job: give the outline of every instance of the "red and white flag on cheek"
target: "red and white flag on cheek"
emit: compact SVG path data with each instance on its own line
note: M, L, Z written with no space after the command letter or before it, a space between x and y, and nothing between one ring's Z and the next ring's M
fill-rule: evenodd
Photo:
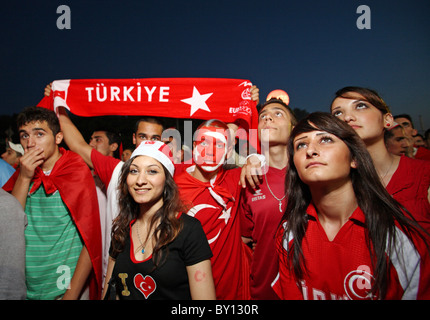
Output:
M144 78L142 79L108 79L58 80L53 82L51 95L43 99L38 105L46 108L55 109L60 106L64 106L72 113L79 116L128 115L154 116L159 117L195 119L218 119L227 123L240 121L246 129L257 128L258 118L256 107L256 102L251 100L250 88L252 84L249 80L237 79L203 78Z

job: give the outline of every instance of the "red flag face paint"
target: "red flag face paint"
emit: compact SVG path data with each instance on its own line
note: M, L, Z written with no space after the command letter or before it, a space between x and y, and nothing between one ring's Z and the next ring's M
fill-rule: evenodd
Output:
M227 153L227 146L228 148L226 132L224 129L212 127L203 127L196 132L195 146L193 151L194 159L195 163L201 168L205 171L210 172L216 171L225 161Z

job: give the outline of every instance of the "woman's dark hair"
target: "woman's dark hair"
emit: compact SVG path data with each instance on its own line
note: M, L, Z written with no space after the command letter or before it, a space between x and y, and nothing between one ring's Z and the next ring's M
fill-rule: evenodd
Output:
M389 107L377 92L374 90L367 88L351 86L348 86L338 90L335 94L335 97L332 102L337 98L342 97L340 98L352 99L357 97L354 94L355 93L359 94L365 98L364 100L368 102L374 106L382 112L382 114L391 113ZM360 96L356 99L362 99Z
M297 170L294 164L294 138L300 134L320 130L334 135L343 141L347 146L351 154L351 160L355 161L357 169L351 168L350 176L358 205L365 215L365 228L368 230L366 240L370 253L374 271L375 283L372 292L377 292L382 299L385 295L387 286L388 265L386 255L398 248L393 247L396 242L396 222L407 236L412 239L411 234L417 232L421 235L422 229L416 222L405 208L392 198L380 181L372 160L363 141L349 125L329 113L317 112L310 114L296 125L291 134L288 145L289 163L286 176L285 185L288 201L286 210L283 216L282 223L286 221L286 228L284 232L284 239L288 239L293 235L293 242L286 252L290 268L297 280L302 279L306 268L301 245L306 232L308 219L306 211L312 199L312 195L308 186L300 180Z
M156 243L153 252L153 261L156 268L164 261L167 254L165 254L163 259L162 249L174 240L182 228L181 220L177 216L178 213L183 212L183 207L180 198L178 188L169 171L163 165L163 169L166 177L163 195L163 205L154 215L151 221L150 230L158 220L160 223L154 232L154 236ZM138 218L140 211L140 207L129 193L126 181L130 170L130 166L136 157L133 157L123 164L119 181L119 203L120 211L113 223L112 232L112 241L111 256L115 257L124 250L125 243L130 231L130 222Z

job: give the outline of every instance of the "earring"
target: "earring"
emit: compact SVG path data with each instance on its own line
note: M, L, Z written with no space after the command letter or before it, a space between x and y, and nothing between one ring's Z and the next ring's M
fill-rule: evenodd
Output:
M386 126L389 127L392 125L389 123L387 123Z

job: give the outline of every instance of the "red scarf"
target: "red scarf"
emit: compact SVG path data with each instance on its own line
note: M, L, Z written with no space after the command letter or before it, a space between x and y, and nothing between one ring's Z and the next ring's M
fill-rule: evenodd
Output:
M94 181L89 169L80 156L73 152L60 148L62 156L58 159L49 176L45 175L40 167L36 168L34 176L32 180L33 185L29 193L34 193L43 183L46 193L51 194L58 190L62 199L69 210L73 219L88 250L92 262L93 268L90 277L90 299L100 299L101 291L101 265L102 261L101 230L97 197ZM19 174L19 168L2 188L10 193L11 192Z
M242 124L245 129L257 128L258 122L258 113L256 109L256 102L251 100L250 88L252 84L248 80L234 79L202 78L151 78L147 79L106 79L58 80L53 82L51 95L43 99L38 105L53 110L59 106L64 106L72 113L79 116L126 115L142 115L173 118L198 119L218 119L227 123L237 121Z
M224 198L234 201L234 198L230 191L220 185L224 179L226 172L222 167L218 172L215 180L213 185L209 182L203 182L191 176L190 174L186 173L178 175L175 175L175 182L180 186L179 190L180 190L181 199L185 202L186 205L191 205L193 202L201 193L210 188L218 195Z

